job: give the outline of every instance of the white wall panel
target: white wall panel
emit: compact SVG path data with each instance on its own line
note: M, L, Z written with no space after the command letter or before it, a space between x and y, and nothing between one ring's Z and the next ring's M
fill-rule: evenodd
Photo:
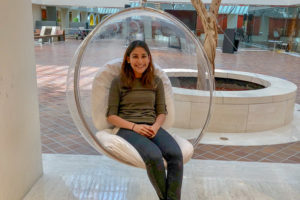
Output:
M0 25L1 29L0 34L0 126L0 200L21 200L42 173L41 145L40 138L39 113L38 95L34 52L32 14L32 5L30 0L1 0L0 13Z

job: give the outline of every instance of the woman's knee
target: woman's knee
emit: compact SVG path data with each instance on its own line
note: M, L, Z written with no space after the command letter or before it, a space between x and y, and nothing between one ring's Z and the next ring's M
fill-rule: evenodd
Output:
M166 159L168 166L169 166L174 169L174 168L178 170L183 169L183 158L181 153L174 153L174 154L167 159Z
M163 163L163 158L162 154L159 150L159 149L157 150L153 149L145 153L145 158L144 160L146 164L151 164L151 165L153 164L158 165Z
M181 150L177 151L174 151L168 152L167 156L165 158L168 164L172 163L174 165L178 166L180 169L183 165L183 158Z
M167 152L167 156L174 159L182 159L183 155L182 157L182 152L180 147L179 146L176 142L175 140L175 142L172 146L172 148L169 148Z

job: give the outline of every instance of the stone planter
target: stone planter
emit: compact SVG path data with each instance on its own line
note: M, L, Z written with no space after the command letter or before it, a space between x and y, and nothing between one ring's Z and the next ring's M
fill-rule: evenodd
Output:
M208 131L215 132L251 132L269 130L283 126L291 122L293 118L294 107L297 87L296 85L288 81L274 77L264 75L245 72L224 70L216 70L216 77L228 78L253 82L264 86L265 88L256 90L238 91L215 91L214 96L214 100L213 113L208 127ZM202 127L207 114L209 96L208 92L196 90L173 87L175 102L176 113L175 118L175 128L180 128L197 129ZM198 71L187 69L165 69L169 77L196 77Z

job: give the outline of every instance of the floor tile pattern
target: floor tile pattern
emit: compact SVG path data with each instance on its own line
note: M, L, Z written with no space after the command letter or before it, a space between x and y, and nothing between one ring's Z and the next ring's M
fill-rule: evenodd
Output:
M23 200L133 200L158 200L154 189L150 183L145 170L121 164L104 156L98 156L51 154L43 154L43 168L44 174L33 186ZM199 160L193 159L184 165L184 171L181 198L183 200L291 200L299 200L300 192L300 165L296 164L292 164L257 162L224 161L208 160Z
M265 162L288 163L300 163L300 142L296 142L292 143L273 145L251 146L231 146L215 145L199 144L195 150L193 158L197 159L212 160L222 160L248 161Z
M65 41L67 42L57 43L35 47L36 59L36 66L40 106L41 136L43 153L82 154L88 154L93 155L98 154L81 136L74 124L69 113L65 95L67 70L72 57L80 41ZM224 54L217 50L216 66L220 69L230 69L264 74L279 77L294 82L300 89L300 58L269 51L240 51L236 54ZM215 145L199 144L195 150L194 158L208 160L225 160L248 161L269 162L300 163L300 142L295 142L286 144L258 146L229 146ZM300 104L300 91L299 89L296 102Z

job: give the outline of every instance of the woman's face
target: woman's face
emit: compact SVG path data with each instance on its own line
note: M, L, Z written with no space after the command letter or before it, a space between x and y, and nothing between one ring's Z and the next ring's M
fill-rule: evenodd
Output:
M150 57L144 48L140 47L136 47L131 53L129 57L127 57L127 61L131 66L134 72L136 78L141 78L142 75L148 67L150 62Z

